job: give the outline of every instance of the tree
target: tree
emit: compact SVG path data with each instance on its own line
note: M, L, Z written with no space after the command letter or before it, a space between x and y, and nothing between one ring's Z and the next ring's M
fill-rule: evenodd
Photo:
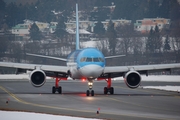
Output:
M165 18L169 18L170 13L169 15L170 11L170 2L173 2L169 0L163 0L162 5L160 7L160 11L159 9L160 13L160 15L159 13L160 17Z
M167 51L171 49L170 44L169 38L167 34L165 41L164 47L164 51Z
M156 24L155 29L154 31L152 27L151 30L150 30L146 45L146 51L148 52L155 53L158 49L160 51L162 44L162 40L160 36L160 32L158 27Z
M175 20L177 21L173 21L170 27L170 33L172 45L173 48L175 53L177 54L176 57L177 62L178 62L180 57L179 58L180 54L180 33L179 35L180 31L180 20Z
M7 38L4 36L0 36L0 53L3 53L7 50L8 42Z
M0 28L0 30L2 26L1 25L4 24L5 14L5 7L6 5L4 1L2 0L0 0Z
M153 28L151 28L149 34L146 45L146 51L147 53L154 52L155 47L154 44L155 46L154 39L154 33Z
M22 51L21 44L20 43L16 43L12 42L9 44L9 48L10 52L14 57L17 62L20 62L21 54L22 56Z
M67 33L66 30L66 26L64 20L64 19L65 18L61 17L57 25L56 29L54 33L57 38L63 39Z
M154 18L158 17L159 15L159 2L155 0L149 0L148 2L149 4L147 5L149 5L147 9L148 9L145 17Z
M132 45L132 41L133 43L135 41L134 36L135 33L134 28L132 24L128 25L129 24L125 25L121 25L116 28L118 34L120 38L121 38L120 43L119 45L123 47L120 49L124 51L123 52L127 55L128 53L128 49L134 47L135 49L135 43L133 47Z
M177 0L171 0L171 4L170 15L170 19L173 21L177 21L178 20L179 22L180 18L180 5Z
M0 11L4 11L5 9L6 3L2 0L0 0Z
M86 30L89 32L93 32L91 30L91 26L89 24Z
M109 43L110 54L113 55L115 54L116 45L117 43L117 38L116 40L117 36L116 32L114 28L114 24L111 19L108 24L107 32L107 36Z
M157 25L155 26L154 35L155 49L160 51L162 44L162 39L160 35L160 31L158 26Z
M37 25L35 24L37 23L33 23L31 26L30 30L29 31L30 35L30 39L35 40L40 40L42 37L41 33Z
M101 21L98 21L95 26L94 29L94 33L98 35L99 37L104 35L105 33L105 29Z

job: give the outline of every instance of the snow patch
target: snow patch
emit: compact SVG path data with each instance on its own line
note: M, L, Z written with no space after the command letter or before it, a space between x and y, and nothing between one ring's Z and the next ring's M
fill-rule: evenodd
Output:
M54 115L44 114L36 113L20 112L4 111L0 111L1 120L97 120L99 119L86 118L72 117L64 116Z
M163 90L176 92L180 92L180 86L170 86L166 85L168 86L145 86L142 88L149 89L154 89Z

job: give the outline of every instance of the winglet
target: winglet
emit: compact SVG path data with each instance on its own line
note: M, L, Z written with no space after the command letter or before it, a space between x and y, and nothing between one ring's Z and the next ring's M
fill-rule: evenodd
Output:
M80 49L79 44L80 46L79 41L79 24L78 11L78 4L76 4L76 50Z

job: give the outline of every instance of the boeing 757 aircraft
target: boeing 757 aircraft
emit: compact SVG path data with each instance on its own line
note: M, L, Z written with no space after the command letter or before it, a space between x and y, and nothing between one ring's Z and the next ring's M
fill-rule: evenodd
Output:
M118 56L114 56L104 57L104 55L100 51L95 48L88 48L80 49L79 46L79 33L78 10L78 6L76 3L76 50L69 54L69 55L66 59L54 57L40 55L32 54L28 54L28 55L47 58L54 59L67 62L67 66L42 65L36 64L11 63L7 62L0 62L0 66L2 67L6 67L17 68L17 73L28 70L32 70L29 76L29 79L32 85L36 87L40 87L43 86L46 81L46 76L52 77L56 78L55 82L55 86L52 87L52 93L55 93L56 91L61 94L62 92L62 87L58 84L62 80L67 80L68 77L71 77L73 79L80 80L84 80L84 79L89 82L88 83L89 89L85 92L88 97L89 95L94 96L94 90L92 89L94 80L104 80L108 83L106 87L104 87L104 94L111 93L109 94L114 94L114 89L111 84L111 79L117 77L124 77L124 80L126 84L129 88L136 88L140 85L141 81L141 74L145 74L148 75L148 72L154 72L158 71L169 70L170 72L171 69L180 68L180 63L168 64L145 65L129 66L106 66L106 59L116 57L120 57Z

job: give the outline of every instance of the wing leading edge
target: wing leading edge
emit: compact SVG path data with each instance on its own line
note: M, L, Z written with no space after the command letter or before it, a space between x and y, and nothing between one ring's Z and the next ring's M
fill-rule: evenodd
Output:
M115 73L113 74L119 73L119 76L120 76L124 75L122 74L125 73L132 70L135 71L136 71L142 74L147 74L145 73L149 72L166 71L164 70L169 71L172 69L176 69L180 68L180 63L175 63L173 64L160 64L148 65L144 65L128 66L109 66L105 67L104 72L104 74L110 74L111 72L111 74ZM113 77L118 77L118 75L116 76Z
M31 70L40 69L47 72L53 72L62 73L66 74L68 70L68 67L64 66L60 66L48 65L32 64L17 63L5 62L0 62L0 66L2 67L17 68L28 70Z

